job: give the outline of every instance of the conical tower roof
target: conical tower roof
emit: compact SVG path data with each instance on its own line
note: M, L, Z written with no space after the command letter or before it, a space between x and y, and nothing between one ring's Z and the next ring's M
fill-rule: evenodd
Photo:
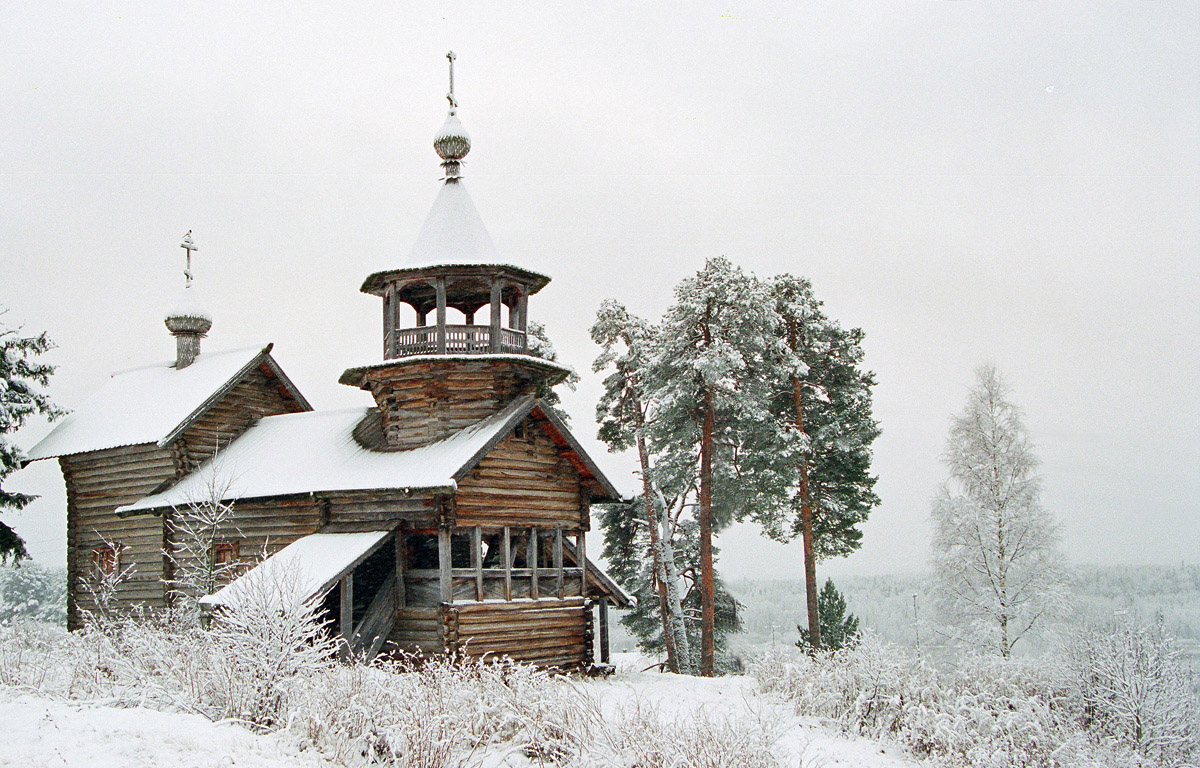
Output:
M436 265L470 265L503 263L483 222L461 179L447 180L440 189L406 262L405 267L422 267Z

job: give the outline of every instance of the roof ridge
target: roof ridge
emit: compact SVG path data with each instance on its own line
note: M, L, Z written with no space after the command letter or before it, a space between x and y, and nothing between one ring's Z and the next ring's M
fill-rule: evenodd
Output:
M116 370L110 373L110 378L138 371L168 367L173 367L176 363L175 359L171 359L154 363L138 365ZM254 350L260 351L272 345L253 345L231 349L204 352L197 356L196 360L207 359L228 354L247 352Z

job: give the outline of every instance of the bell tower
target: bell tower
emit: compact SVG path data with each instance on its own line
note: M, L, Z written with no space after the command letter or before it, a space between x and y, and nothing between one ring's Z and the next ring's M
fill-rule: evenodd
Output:
M404 267L370 274L360 289L382 299L383 362L344 371L339 382L371 391L380 409L388 449L406 450L436 441L504 408L516 398L536 392L539 386L558 384L570 374L569 368L533 355L528 339L528 299L548 284L550 277L506 263L496 250L462 180L462 167L472 144L458 117L453 75L454 53L450 52L449 112L433 143L444 171L443 183ZM487 324L475 322L480 314Z

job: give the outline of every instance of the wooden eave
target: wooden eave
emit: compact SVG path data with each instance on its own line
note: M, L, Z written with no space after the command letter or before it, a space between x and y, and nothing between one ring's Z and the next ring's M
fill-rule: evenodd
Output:
M507 264L448 264L394 269L376 272L368 276L360 288L361 292L382 297L388 285L395 282L446 277L462 278L477 277L509 277L526 285L528 295L533 295L546 286L551 280L548 276L523 268Z

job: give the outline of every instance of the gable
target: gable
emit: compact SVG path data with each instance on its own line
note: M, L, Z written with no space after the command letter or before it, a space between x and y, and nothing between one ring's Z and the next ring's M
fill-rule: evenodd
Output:
M591 495L588 480L573 461L569 450L558 445L556 432L540 414L540 409L534 409L514 426L459 478L455 501L455 518L458 525L563 527L568 530L587 529Z
M58 423L51 432L28 452L28 461L79 454L130 445L154 444L162 447L173 441L190 424L206 412L249 373L263 366L268 369L300 410L311 410L307 402L269 355L271 345L259 347L200 354L188 368L176 369L168 362L118 372L73 412Z

